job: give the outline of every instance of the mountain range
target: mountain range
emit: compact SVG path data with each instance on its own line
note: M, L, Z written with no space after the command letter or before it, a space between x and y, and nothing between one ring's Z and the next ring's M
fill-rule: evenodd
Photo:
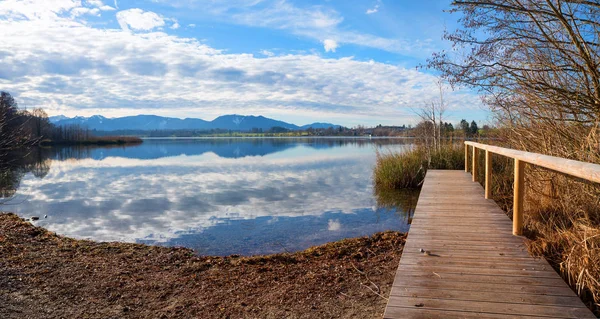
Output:
M61 115L49 117L50 122L58 126L75 125L86 127L91 130L106 131L129 130L203 130L218 129L240 131L250 131L254 129L268 130L274 127L280 127L291 130L304 130L311 127L315 129L328 128L330 127L337 128L341 127L335 124L318 122L301 126L261 116L247 116L234 114L220 116L211 121L208 121L196 118L187 118L183 119L150 115L141 115L113 118L109 118L99 115L94 115L90 117L86 117L78 116L71 118Z

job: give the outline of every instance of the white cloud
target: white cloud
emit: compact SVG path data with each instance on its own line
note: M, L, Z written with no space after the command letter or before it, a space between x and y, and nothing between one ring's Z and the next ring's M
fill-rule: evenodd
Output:
M432 75L394 65L370 61L358 61L351 58L327 59L317 55L293 54L272 56L266 51L262 52L266 57L257 58L250 54L231 54L222 52L193 39L152 31L164 18L144 22L124 20L127 28L147 30L152 32L137 33L125 32L120 29L95 28L71 18L70 11L76 7L65 2L62 6L48 7L48 13L36 8L12 6L10 10L0 10L0 29L4 33L0 46L0 82L0 86L13 94L23 107L44 107L49 114L86 115L101 113L107 116L116 116L147 113L175 116L207 118L233 112L271 116L340 119L342 124L359 119L363 122L370 118L384 119L383 124L407 123L406 115L411 116L410 107L417 107L435 97L435 79ZM448 102L451 109L470 107L477 109L480 104L478 97L463 91L448 93ZM12 19L13 16L30 16L32 19Z
M37 20L52 21L69 15L75 18L86 15L101 16L101 11L114 10L114 8L107 6L100 0L87 0L83 2L80 0L49 0L45 1L35 0L7 0L0 3L0 11L4 17L11 19L32 19Z
M225 7L218 7L212 10L214 14L232 14L231 21L235 23L266 27L271 27L281 29L304 30L330 28L337 26L344 20L340 14L333 10L318 6L314 6L307 9L301 9L291 4L284 0L278 0L260 8L255 5L248 5L240 9L239 7L231 7L231 3L218 5L225 5Z
M225 1L214 1L208 2L191 0L184 3L192 6L196 3L196 9L202 8L210 19L215 19L222 22L248 26L285 30L293 34L322 42L326 39L335 39L341 44L351 44L379 49L391 52L421 57L429 56L433 50L430 42L419 40L408 40L400 38L387 38L350 29L344 24L344 17L338 12L324 5L303 6L299 7L286 0L267 0L257 1L247 0ZM379 1L375 8L380 9ZM166 4L171 2L160 0Z
M100 7L104 5L103 1L101 0L85 0L86 3L92 6L96 7Z
M105 5L103 1L101 0L86 0L86 3L91 6L95 7L102 11L112 11L117 10L113 7L109 6L110 5ZM116 0L115 1L115 6L116 8Z
M330 39L327 39L323 41L325 51L328 52L335 52L338 47L338 43L334 40Z
M272 57L276 55L272 52L267 50L262 50L259 52L263 55L267 56L268 57Z
M116 9L112 7L107 5L102 5L104 6L100 6L99 9L103 11L112 11L116 10Z
M57 18L60 14L69 12L72 9L80 7L80 1L76 0L56 0L48 1L26 0L18 1L20 0L8 0L0 2L0 14L9 18L18 19L23 18L30 19L51 20Z
M372 14L377 13L379 9L379 5L375 5L372 9L369 9L364 13L368 14Z
M175 30L180 28L181 26L178 21L177 19L173 18L164 18L165 23L168 22L172 25L169 26L170 29Z
M196 27L196 24L188 24L188 28L189 27L193 28Z
M154 29L165 25L164 19L159 15L153 12L149 11L145 11L141 9L136 8L120 11L116 15L118 22L122 29L128 31L130 28L137 31L149 31Z
M73 16L76 17L86 14L97 16L100 16L100 9L96 8L92 8L78 7L79 8L75 8L70 11Z

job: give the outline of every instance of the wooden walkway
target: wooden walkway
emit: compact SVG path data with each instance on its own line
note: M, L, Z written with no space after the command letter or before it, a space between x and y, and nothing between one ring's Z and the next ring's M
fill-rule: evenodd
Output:
M522 237L512 235L512 222L493 200L484 200L484 189L477 183L472 182L471 174L461 171L428 170L418 202L407 240L396 275L384 318L596 318L545 260L528 255ZM419 250L429 251L429 255Z

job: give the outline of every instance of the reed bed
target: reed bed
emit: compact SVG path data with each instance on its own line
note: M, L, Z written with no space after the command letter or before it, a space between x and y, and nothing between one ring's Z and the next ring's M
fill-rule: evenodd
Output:
M405 152L397 153L390 152L384 153L377 151L376 165L374 169L374 181L376 190L392 189L409 189L418 188L421 184L424 178L426 170L426 163L421 149L412 149Z
M141 138L132 136L94 136L87 140L91 143L96 143L100 144L104 143L111 144L133 144L142 143L143 141Z
M377 156L376 165L374 169L374 182L376 191L404 189L415 189L420 187L424 179L427 169L464 169L464 144L446 144L435 150L423 146L419 146L400 152L377 152Z
M527 244L531 255L544 257L578 294L590 309L600 316L600 185L591 183L531 165L526 168L526 185L524 223L524 234L529 240ZM492 167L492 197L508 215L512 218L514 172L512 159L493 154ZM484 152L480 152L478 160L480 167L484 167ZM482 184L485 179L481 169L478 179ZM508 147L511 145L498 145Z
M51 146L55 145L59 146L66 145L113 145L136 144L144 143L141 138L132 136L92 136L86 139L76 140L62 140L58 141L48 140L44 140L40 142L40 146Z

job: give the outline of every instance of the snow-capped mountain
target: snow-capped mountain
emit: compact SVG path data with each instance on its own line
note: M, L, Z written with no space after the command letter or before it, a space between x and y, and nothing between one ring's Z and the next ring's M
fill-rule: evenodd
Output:
M71 118L62 115L49 117L50 122L60 126L69 125L79 125L94 130L106 131L123 130L171 130L192 129L196 130L211 129L219 129L241 131L249 131L253 129L257 129L268 130L274 127L280 127L292 130L305 129L310 127L317 128L337 128L340 126L328 123L316 123L300 126L262 116L248 116L232 114L233 115L223 115L211 121L207 121L195 118L187 118L183 119L150 115L141 115L113 118L107 118L100 115L96 115L89 117L84 117L78 116Z

